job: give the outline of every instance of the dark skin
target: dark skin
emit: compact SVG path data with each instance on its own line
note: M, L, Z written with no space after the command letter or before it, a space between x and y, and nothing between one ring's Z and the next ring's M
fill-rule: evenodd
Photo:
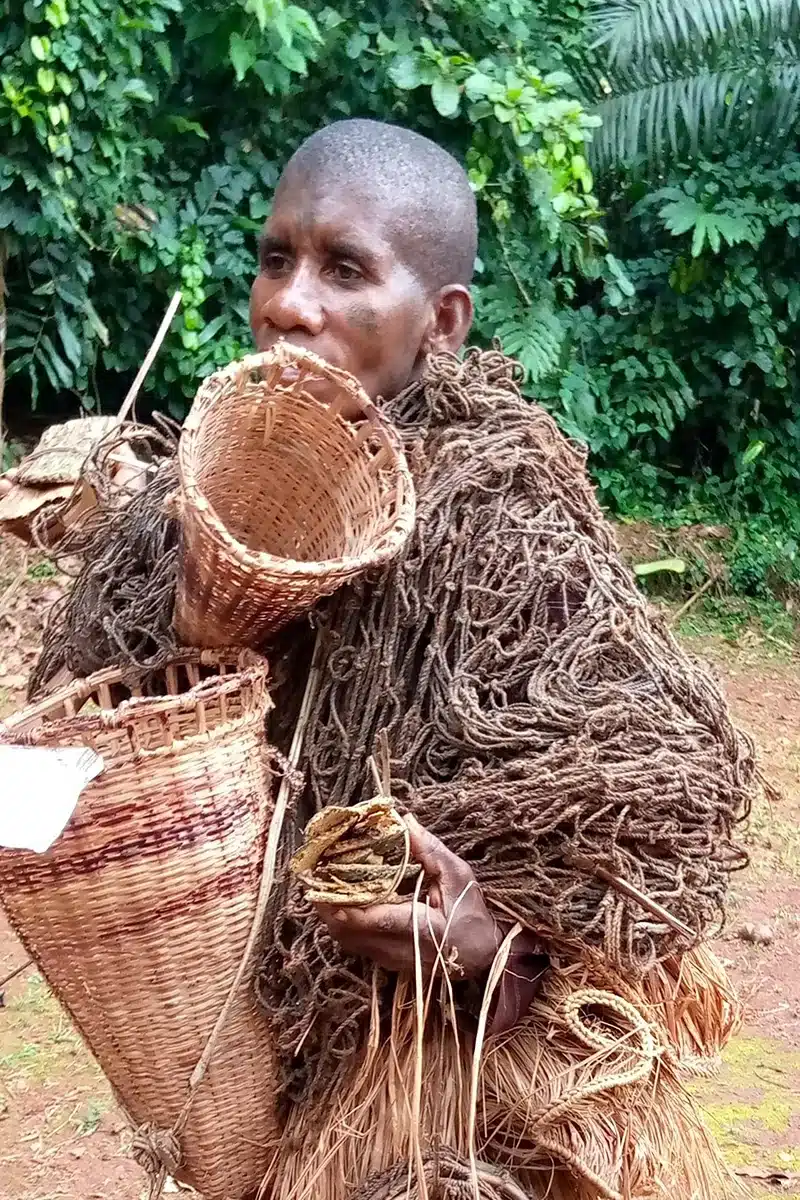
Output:
M436 288L426 285L404 254L400 217L370 197L369 190L321 187L298 171L289 171L280 181L260 245L260 270L251 290L250 319L257 350L265 351L282 339L311 351L357 378L371 399L394 397L417 376L428 353L456 350L462 347L472 323L473 309L469 288L455 282ZM413 857L424 867L427 900L415 906L412 901L363 909L318 907L319 915L346 951L372 960L390 972L412 972L415 963L414 918L416 911L419 947L424 973L429 976L442 955L454 977L479 978L488 972L505 934L488 909L471 868L411 817L407 819ZM495 1031L510 1026L527 1008L534 989L529 960L535 949L523 935L513 946L520 973L501 988L493 1023Z
M284 176L277 188L273 210L263 232L260 249L260 271L251 291L250 316L256 347L263 352L281 338L315 352L335 366L355 375L371 399L394 397L416 376L427 354L439 351L456 351L463 345L472 323L473 307L468 287L455 283L435 289L424 286L413 268L398 251L390 216L367 191L321 189L295 171Z

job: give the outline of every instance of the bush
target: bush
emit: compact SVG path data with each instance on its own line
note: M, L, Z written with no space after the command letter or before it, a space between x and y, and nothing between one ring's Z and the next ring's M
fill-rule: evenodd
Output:
M526 390L550 408L565 431L587 443L602 498L618 514L667 521L723 521L737 530L730 574L735 586L751 593L797 577L794 552L800 521L800 407L795 352L800 312L800 154L794 149L800 74L792 68L795 10L767 0L747 19L764 19L744 37L730 5L705 30L680 17L690 0L672 0L660 10L646 1L438 0L291 4L284 0L123 0L26 0L0 28L0 250L8 287L7 410L12 417L38 405L114 409L140 363L174 288L182 288L185 303L147 384L151 401L181 417L200 377L248 348L247 294L255 263L255 242L282 166L298 142L326 121L353 114L406 123L449 147L467 163L482 217L475 337L485 343L496 336L526 367ZM697 87L681 74L688 35ZM596 153L596 102L609 119ZM603 44L592 48L598 7ZM780 127L782 146L763 131ZM591 163L602 164L596 189Z
M514 0L503 3L383 4L295 5L279 0L214 1L182 10L181 0L130 0L122 7L107 0L29 0L0 34L0 138L12 148L0 158L0 223L9 256L8 376L15 381L11 403L36 405L44 391L72 391L87 408L115 398L122 380L138 366L173 288L184 290L181 324L166 344L149 387L174 415L182 414L199 378L248 346L247 295L255 264L255 241L281 167L298 142L326 121L351 114L402 121L448 145L465 159L481 202L482 252L477 293L479 336L502 335L536 381L556 366L562 330L555 314L567 276L612 277L584 145L597 118L587 116L569 79L527 18L533 6Z

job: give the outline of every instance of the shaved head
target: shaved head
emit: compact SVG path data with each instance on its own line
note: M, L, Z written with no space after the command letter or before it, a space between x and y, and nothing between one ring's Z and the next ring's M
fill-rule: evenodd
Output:
M333 188L350 193L354 199L380 204L398 252L430 292L451 284L470 285L477 251L477 216L476 201L464 169L452 155L424 136L400 127L366 119L352 119L333 123L314 134L302 144L286 166L278 190L296 183L326 192Z

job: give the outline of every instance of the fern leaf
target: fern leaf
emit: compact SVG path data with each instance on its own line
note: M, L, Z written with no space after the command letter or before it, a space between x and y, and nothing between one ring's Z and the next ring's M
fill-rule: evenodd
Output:
M505 319L497 328L496 333L506 353L518 359L525 371L527 383L534 384L558 368L564 336L564 330L558 318L551 310L543 308L521 309L519 313Z

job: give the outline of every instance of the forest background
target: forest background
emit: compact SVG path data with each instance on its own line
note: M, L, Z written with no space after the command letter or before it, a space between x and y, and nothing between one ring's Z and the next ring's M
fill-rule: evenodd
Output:
M396 121L431 136L465 160L481 207L481 249L476 278L476 341L496 339L525 366L525 393L545 405L567 433L586 443L601 499L621 522L646 520L666 530L700 527L715 536L715 557L689 549L680 560L641 567L681 575L680 587L694 589L714 569L729 592L790 608L800 581L800 390L796 352L800 322L800 53L800 0L395 0L299 4L267 0L1 0L0 7L0 412L6 415L5 466L14 458L16 430L81 410L115 412L176 287L185 300L148 383L149 402L181 418L203 375L249 349L247 295L256 259L255 246L281 166L302 138L327 121L355 114Z

